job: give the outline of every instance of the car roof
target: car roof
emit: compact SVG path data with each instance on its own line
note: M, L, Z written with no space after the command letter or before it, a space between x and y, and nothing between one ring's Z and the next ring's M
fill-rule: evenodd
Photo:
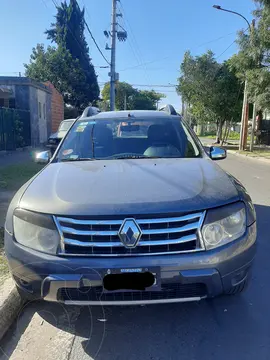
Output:
M87 119L96 120L94 119L100 120L119 119L123 118L123 120L126 119L132 119L132 120L136 119L155 118L174 119L178 121L181 119L181 116L175 115L171 115L163 111L149 110L132 110L130 111L116 111L102 112L96 115L90 117L86 117L78 119L78 121L84 120Z

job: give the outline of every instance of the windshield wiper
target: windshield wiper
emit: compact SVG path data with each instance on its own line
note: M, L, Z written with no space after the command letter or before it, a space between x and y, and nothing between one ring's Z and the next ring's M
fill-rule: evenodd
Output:
M64 162L79 161L93 161L97 159L91 158L64 158L66 159L62 159L59 161Z
M122 155L109 157L112 159L155 159L162 158L157 156L150 157L152 156L141 155L137 154L139 155Z
M118 156L112 156L112 159L137 159L146 158L146 156L144 155L120 155Z

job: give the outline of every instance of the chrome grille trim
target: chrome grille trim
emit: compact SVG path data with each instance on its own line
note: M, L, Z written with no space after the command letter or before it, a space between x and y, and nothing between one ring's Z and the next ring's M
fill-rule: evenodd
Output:
M138 219L136 219L136 221L139 225L151 223L151 224L170 223L184 221L192 220L198 218L199 218L204 214L202 213L195 213L197 214L192 214L184 216L179 217L161 218ZM57 217L58 221L72 224L85 225L122 225L124 219L122 220L80 220L71 218L61 217Z
M164 234L170 234L198 229L199 225L199 222L195 222L197 223L192 223L192 224L177 228L171 228L146 230L142 230L142 235ZM92 231L76 230L71 228L65 227L62 226L62 232L64 233L76 235L93 236L116 236L118 235L118 231Z
M120 247L124 245L120 242L83 242L76 240L65 238L65 244L68 245L86 247Z
M77 230L70 228L66 227L62 227L63 234L64 233L75 235L95 236L116 236L118 235L118 231L91 231Z
M79 220L71 218L61 217L57 217L57 220L60 222L64 222L72 224L85 225L121 225L123 221L121 220Z
M93 253L83 254L73 253L59 252L58 255L68 257L106 257L137 257L153 255L157 256L160 255L172 255L183 254L196 253L199 251L203 251L204 249L205 248L201 248L199 249L183 251L168 251L148 253L144 253L132 254L134 253L119 254L113 253L115 254L91 254Z
M205 211L177 217L136 219L137 224L141 229L142 236L134 251L126 248L117 235L124 220L115 219L109 220L96 220L71 218L60 216L54 216L54 220L61 237L61 245L59 255L70 256L106 257L121 256L140 256L170 254L189 253L205 250L201 234L201 229L205 216Z
M144 246L154 246L167 245L178 244L187 242L192 241L197 239L196 235L190 235L178 239L168 240L145 241L140 241L137 246L137 247ZM123 246L122 242L81 242L76 240L65 238L65 244L74 246L91 247L119 247Z
M174 228L161 229L149 230L142 230L142 235L163 234L171 234L175 233L188 231L198 229L199 223L200 222L196 222L182 227Z

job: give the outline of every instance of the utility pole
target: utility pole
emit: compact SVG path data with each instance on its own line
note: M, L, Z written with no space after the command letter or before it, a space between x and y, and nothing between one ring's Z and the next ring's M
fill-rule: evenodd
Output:
M242 110L241 127L240 135L239 150L245 150L247 143L248 128L249 110L248 95L247 91L248 85L247 78L245 81L244 97ZM248 25L249 30L250 34L251 44L253 44L253 33L255 25L255 22L253 21L251 26L250 22L249 22L246 17L239 13L234 11L222 8L220 5L214 5L213 7L218 10L234 14L235 15L239 16L245 20Z
M254 142L256 126L256 117L257 113L256 104L255 102L253 105L253 110L252 127L251 136L250 147L250 151L253 152L254 146Z
M114 111L115 109L115 87L116 75L115 71L116 51L116 6L117 0L112 0L112 13L111 34L111 55L110 76L110 111Z
M127 95L125 91L124 98L124 110L127 110Z
M105 49L111 51L111 57L109 77L110 77L110 111L115 111L115 98L116 94L115 87L116 81L120 80L119 79L119 75L116 71L116 37L120 41L126 41L127 37L127 33L125 29L117 22L117 17L123 17L122 13L117 13L117 2L120 2L120 0L112 0L112 4L111 27L111 31L104 30L104 34L108 39L111 35L111 47L109 47L107 43ZM118 25L122 30L118 31Z
M247 93L247 80L245 80L244 96L243 103L242 111L241 126L240 135L239 150L241 151L245 150L246 143L245 142L245 135L248 128L248 121L249 107Z
M185 104L183 98L182 99L182 116L184 117L185 108Z

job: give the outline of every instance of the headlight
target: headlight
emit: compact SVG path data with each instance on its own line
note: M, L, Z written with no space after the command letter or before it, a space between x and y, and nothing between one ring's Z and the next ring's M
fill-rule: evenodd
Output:
M31 212L26 210L20 209L16 209L14 212L13 221L14 231L14 235L17 242L32 249L40 251L51 254L56 254L60 243L60 237L53 220L51 216L48 216Z
M245 233L246 229L246 212L245 207L243 203L237 203L232 205L224 207L220 209L210 210L207 214L202 230L202 234L206 249L209 250L226 244L235 240L240 237Z

